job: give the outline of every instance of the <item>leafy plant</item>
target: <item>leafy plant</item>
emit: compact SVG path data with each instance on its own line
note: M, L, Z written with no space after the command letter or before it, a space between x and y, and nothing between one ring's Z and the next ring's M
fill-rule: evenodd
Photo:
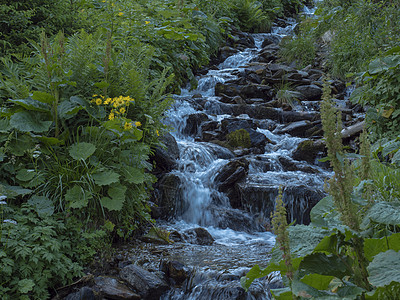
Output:
M52 217L51 201L32 197L29 204L24 204L20 210L6 209L6 216L12 218L12 221L2 222L0 226L1 233L0 268L1 279L0 286L0 294L3 299L13 299L17 297L21 299L44 299L49 297L48 288L53 287L71 282L74 277L82 275L82 268L76 261L73 244L68 237L68 231L63 222Z
M228 134L226 138L228 142L229 145L235 148L239 148L240 147L244 148L248 148L251 146L251 142L249 133L244 129L239 129Z
M263 270L256 266L241 280L243 287L247 289L253 280L267 275L273 271L280 271L284 282L289 288L270 290L276 299L301 298L357 299L391 299L400 292L400 279L393 275L392 268L398 269L398 262L392 261L400 254L400 235L398 231L400 224L400 216L398 211L399 201L385 198L378 201L371 201L363 191L374 181L368 171L370 167L368 149L367 145L362 146L363 156L345 154L341 143L340 126L341 117L336 110L332 108L328 97L329 93L325 90L322 108L322 119L328 151L328 157L335 172L334 177L330 180L328 190L331 195L321 200L311 211L311 225L299 225L288 228L292 271L288 271L287 257L282 249L274 248L269 266ZM380 193L371 186L367 193ZM353 175L357 170L361 176L359 181ZM360 162L350 163L355 157ZM366 144L366 137L361 138Z

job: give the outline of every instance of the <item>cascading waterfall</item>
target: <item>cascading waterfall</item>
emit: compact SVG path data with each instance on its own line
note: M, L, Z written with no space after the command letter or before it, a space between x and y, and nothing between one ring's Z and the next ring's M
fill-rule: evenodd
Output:
M173 133L179 147L180 155L176 169L170 172L180 178L180 206L184 208L176 214L171 222L162 225L169 230L181 232L188 229L200 226L205 227L215 240L213 247L203 248L188 246L170 254L170 258L182 261L188 265L201 268L201 275L193 275L191 287L172 291L162 299L230 299L228 294L234 289L229 285L219 285L221 295L216 296L209 285L211 281L216 287L222 275L219 271L224 270L236 278L252 265L267 263L267 254L274 244L275 238L270 232L260 230L273 210L279 186L285 187L283 196L290 216L299 223L308 222L303 216L305 211L310 210L312 199L322 199L324 179L330 175L328 171L315 165L311 166L302 162L302 168L291 169L286 166L292 161L293 150L305 139L280 132L283 126L269 120L264 122L272 124L272 129L265 126L256 128L254 132L264 135L269 141L265 147L265 152L258 154L249 154L244 157L249 163L245 181L237 185L241 196L242 209L233 208L227 195L217 187L215 180L222 168L237 158L230 150L210 142L199 142L195 134L187 134L187 122L190 115L198 114L198 107L202 107L202 113L207 115L208 120L219 124L233 116L224 112L220 97L215 96L215 88L216 84L238 79L238 75L258 54L262 47L263 40L268 37L279 41L284 35L292 34L296 20L288 20L286 28L274 27L271 34L254 34L255 47L246 49L230 56L218 66L218 70L209 70L207 74L200 76L196 90L183 89L180 96L175 96L176 102L173 108L169 111L166 124L176 129ZM268 299L264 291L259 297L246 295L247 299ZM246 114L239 114L235 119L244 121L252 119ZM258 222L262 226L250 227L245 225ZM236 219L243 220L244 227L237 224ZM307 9L304 14L311 15L314 11ZM231 215L237 218L232 222L228 222ZM307 103L303 103L302 110L307 110Z

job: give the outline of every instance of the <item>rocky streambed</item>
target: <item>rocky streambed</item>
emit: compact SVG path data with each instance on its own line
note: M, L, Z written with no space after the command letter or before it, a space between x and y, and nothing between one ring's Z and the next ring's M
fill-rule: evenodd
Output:
M268 263L268 254L276 241L270 230L269 216L273 210L279 187L283 187L283 199L287 207L288 221L303 224L310 223L310 210L325 194L323 188L324 180L332 174L327 165L318 161L325 153L319 109L324 81L324 74L319 59L312 65L298 70L295 63L288 65L279 61L278 53L282 37L292 33L296 21L288 19L279 21L270 34L248 34L236 30L225 46L220 49L219 62L198 74L198 86L195 90L184 89L181 95L174 96L176 101L165 122L176 130L162 137L165 147L156 149L153 159L157 166L155 173L158 179L152 199L152 213L160 229L151 232L135 245L124 246L114 258L106 275L91 278L92 286L83 288L65 299L77 299L86 293L94 298L117 299L269 299L268 288L281 285L278 274L254 282L248 293L240 287L240 278L255 264L265 267ZM342 134L350 145L362 126L363 115L347 101L349 91L340 80L327 80L333 95L342 111L344 124L348 129Z

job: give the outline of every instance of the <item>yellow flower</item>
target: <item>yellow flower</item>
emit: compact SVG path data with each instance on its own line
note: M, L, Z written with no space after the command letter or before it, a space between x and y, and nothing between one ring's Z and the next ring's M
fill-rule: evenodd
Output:
M157 136L159 136L159 131L157 129L156 132Z
M136 127L140 127L142 125L140 121L136 121L138 122L135 122Z
M93 94L92 97L95 98L99 96L97 94Z
M118 16L122 16L124 13L123 12L119 12L118 15Z
M110 113L108 118L110 119L108 120L114 120L115 116L113 112Z
M111 98L107 98L104 102L105 105L108 105L111 101L112 99Z
M120 108L120 113L123 114L126 112L126 109L123 107Z
M101 105L102 103L102 99L101 98L97 98L96 101L96 105Z
M127 123L127 121L124 125L124 130L128 130L132 128L133 127L132 123Z
M150 21L145 21L146 26L148 24L150 24Z

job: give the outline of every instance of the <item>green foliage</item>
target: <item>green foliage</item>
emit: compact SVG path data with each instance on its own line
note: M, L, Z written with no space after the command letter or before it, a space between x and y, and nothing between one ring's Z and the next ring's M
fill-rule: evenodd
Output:
M256 266L241 280L243 288L248 288L253 280L265 276L274 271L280 271L284 278L284 282L291 287L271 291L276 299L289 299L297 297L336 299L396 299L400 286L398 275L398 259L400 248L400 233L399 199L390 195L396 191L391 189L385 193L385 186L380 183L381 178L386 176L391 177L396 170L394 165L382 168L383 164L376 160L370 162L370 153L367 153L368 145L361 146L363 155L346 155L343 151L338 123L342 119L329 104L327 90L324 94L325 99L321 108L323 124L328 153L335 175L330 181L329 196L321 200L311 211L311 224L307 226L299 225L289 228L290 252L294 274L292 278L288 277L285 261L287 257L279 250L280 244L274 248L269 265L263 270ZM385 150L386 155L398 149L390 143ZM360 139L366 144L366 134ZM355 171L360 179L352 175ZM348 162L351 156L353 163Z
M358 103L364 106L371 106L367 113L367 121L372 133L372 139L375 140L383 138L387 138L392 139L397 137L400 124L400 51L399 47L395 47L388 51L385 55L370 62L367 71L361 74L358 78L359 87L352 94L351 99L354 103Z
M76 262L77 258L74 249L75 244L70 240L68 229L62 221L57 219L49 213L43 213L43 210L39 210L29 205L24 204L20 210L13 210L7 207L6 216L12 218L11 221L3 222L0 218L0 236L2 247L0 251L0 273L2 279L0 283L0 295L2 299L45 299L49 297L48 288L56 287L58 285L64 285L72 281L74 277L82 275L82 267Z
M316 47L315 42L313 36L309 35L299 35L301 36L296 36L284 38L281 43L281 47L279 51L279 55L281 59L289 63L296 61L297 67L302 68L310 64L313 65L316 54Z
M226 137L227 140L229 145L235 148L240 148L238 147L244 148L248 148L251 146L251 142L249 133L244 129L239 129L228 134Z
M74 0L70 1L60 0L55 1L51 0L24 0L22 1L0 1L0 18L2 21L0 27L0 56L9 53L15 53L22 52L29 53L29 40L37 40L42 28L45 27L47 32L53 34L63 29L66 33L70 33L84 24L83 19L79 17L79 12L82 7L83 1L78 1Z

